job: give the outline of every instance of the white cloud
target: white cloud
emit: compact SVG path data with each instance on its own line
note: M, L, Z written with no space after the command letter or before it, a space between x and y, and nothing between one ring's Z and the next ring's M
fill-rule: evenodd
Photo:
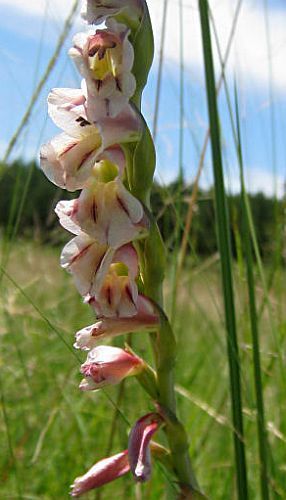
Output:
M56 0L29 0L27 3L22 0L0 0L0 5L13 9L27 16L29 15L42 17L46 10L47 6L49 10L54 12L56 16L61 17L65 16L71 8L72 2L71 0L62 0L59 2Z
M270 172L261 167L255 166L245 166L245 180L247 192L254 194L262 191L266 196L271 197L275 194L281 199L285 194L285 189L284 185L285 181L281 175L277 175L275 180L272 172ZM239 174L235 169L225 175L225 182L226 188L229 193L236 194L240 192L240 183ZM167 168L161 169L159 168L156 175L157 180L165 185L176 180L178 173L176 168ZM209 189L213 184L212 175L209 170L206 175L202 174L200 182L200 187L203 189ZM192 182L192 179L187 179L187 182Z
M264 10L261 3L245 0L242 5L229 64L229 68L234 69L244 85L264 85L268 84L269 72L266 40ZM273 83L278 90L284 89L286 85L285 53L286 47L286 8L271 8L271 2L269 8L269 19L273 73ZM195 69L202 68L202 56L199 15L196 0L184 0L184 52L185 64L189 67ZM50 21L57 23L66 17L72 5L72 0L30 0L26 3L21 0L0 0L0 5L10 9L16 14L41 18L43 17L47 7ZM179 4L177 0L169 0L168 9L165 54L168 61L178 70L179 45ZM224 52L232 23L235 7L237 2L232 0L211 0L210 2L221 44L222 52ZM156 43L157 53L159 48L162 14L163 0L149 0L148 2L153 23ZM22 29L20 23L15 23L15 29ZM76 22L78 28L80 23L78 18ZM25 26L29 26L28 21Z
M228 67L235 72L245 85L268 85L269 72L264 12L261 3L256 6L248 0L243 2L239 17ZM286 69L285 62L286 40L286 8L272 8L270 3L269 14L270 37L273 72L273 83L278 90L284 89L286 85ZM184 57L186 65L195 69L202 68L202 55L199 14L196 0L184 0L184 19L183 23L184 33ZM214 17L222 52L224 54L232 24L235 8L237 2L232 0L211 0L210 4ZM179 5L177 1L169 1L167 24L165 54L169 60L178 65L179 51ZM155 32L157 50L159 45L163 0L149 2L151 16L156 27Z
M247 191L251 193L262 192L267 196L272 197L275 193L280 199L284 194L284 183L285 181L282 175L276 175L276 180L272 171L268 171L258 166L248 166L245 170L245 179ZM230 191L234 193L240 192L240 183L238 174L233 173L229 176L228 181L228 186Z

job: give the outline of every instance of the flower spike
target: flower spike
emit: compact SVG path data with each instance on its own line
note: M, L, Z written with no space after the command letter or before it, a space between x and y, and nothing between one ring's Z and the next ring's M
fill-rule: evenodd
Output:
M198 488L189 463L186 432L176 416L175 388L173 380L173 370L176 354L176 344L173 332L163 308L163 292L162 285L166 268L165 250L156 221L150 210L150 197L156 160L155 149L151 133L141 113L142 92L147 80L154 53L154 42L150 17L146 0L85 0L81 16L91 25L105 24L99 27L91 26L87 33L78 33L69 52L83 78L80 89L54 88L48 96L48 112L55 124L62 132L42 146L40 154L41 168L51 182L63 189L81 192L75 200L59 201L55 209L61 225L75 236L62 249L61 266L71 274L84 303L90 305L97 318L96 322L77 332L74 347L88 352L87 358L80 368L84 377L80 384L81 391L94 391L111 384L117 384L126 377L133 375L155 404L156 412L145 415L136 422L129 435L128 449L98 462L82 476L76 478L71 488L71 496L78 497L92 489L102 486L131 471L136 481L147 481L151 474L151 452L177 477L177 483L183 494L186 484L193 492ZM104 339L139 331L151 331L155 365L154 369L137 356L127 345L125 349L97 344ZM162 424L165 428L170 450L163 449L160 445L152 443L151 438Z

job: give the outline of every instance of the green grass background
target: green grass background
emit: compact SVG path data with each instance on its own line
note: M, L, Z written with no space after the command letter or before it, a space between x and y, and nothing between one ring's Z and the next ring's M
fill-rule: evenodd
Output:
M129 426L140 416L153 408L135 379L127 379L123 387L115 386L104 392L82 393L77 389L80 381L79 362L67 346L72 346L74 331L93 321L90 309L82 303L69 275L60 269L58 262L60 250L41 246L31 242L17 241L11 250L7 273L14 283L6 275L2 277L0 334L1 348L1 375L2 409L5 413L0 422L1 498L68 499L68 488L74 478L107 453L109 446L114 454L126 447ZM184 271L178 293L175 329L179 344L176 374L180 415L187 427L190 438L190 451L201 486L211 499L235 498L235 470L233 458L228 375L218 257L194 265L190 260ZM273 497L285 498L286 486L285 476L286 456L285 382L280 370L277 349L277 341L281 346L286 332L285 291L285 271L281 270L276 275L269 297L278 338L273 338L269 322L269 313L265 307L260 319L261 349L266 416L272 460L270 483ZM252 369L252 355L247 308L247 294L244 274L237 264L235 268L236 300L242 371L243 408L245 419L245 440L249 472L251 499L259 498L259 476ZM151 483L136 488L129 475L101 489L101 499L108 499L115 495L119 498L167 499L164 489L167 479L161 469L154 465ZM132 345L136 352L152 361L147 335L138 333L132 337ZM263 289L257 279L256 294L259 307L263 302ZM170 304L170 286L171 264L165 290L166 302ZM96 494L90 494L88 498L96 498ZM124 417L115 410L117 406Z

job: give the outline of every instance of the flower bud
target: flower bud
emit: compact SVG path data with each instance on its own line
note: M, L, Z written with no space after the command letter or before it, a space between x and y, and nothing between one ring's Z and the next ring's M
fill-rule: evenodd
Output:
M132 429L129 435L128 454L131 472L132 472L136 480L141 482L146 481L150 478L151 472L151 460L150 443L152 435L157 431L162 421L161 417L155 413L149 413L138 420Z
M101 24L107 17L119 16L128 24L137 26L140 21L143 14L144 6L144 0L124 0L126 1L118 0L84 0L83 7L81 13L82 17L90 24Z
M81 367L81 372L85 377L80 385L80 389L85 390L96 390L107 385L120 383L125 378L139 373L144 367L144 362L138 357L120 348L108 346L99 346L89 351L86 362Z
M76 478L73 485L71 487L71 496L77 497L93 489L104 485L116 479L129 472L130 468L128 460L128 452L127 450L110 457L101 460L91 467L91 469L84 475Z

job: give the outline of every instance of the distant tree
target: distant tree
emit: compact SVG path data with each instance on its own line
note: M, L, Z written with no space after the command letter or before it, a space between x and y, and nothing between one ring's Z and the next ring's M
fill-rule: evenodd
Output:
M69 237L67 233L58 226L54 212L55 205L60 198L69 199L75 197L78 193L69 193L58 188L48 181L42 173L35 162L24 164L20 159L7 166L0 163L0 230L8 237L20 235L30 237L36 234L43 240L53 243L61 242ZM176 180L167 186L163 186L158 183L154 184L151 200L154 214L155 213L164 239L171 249L175 246L175 239L182 236L192 188ZM193 221L190 235L188 251L193 250L201 257L211 255L217 251L215 220L215 210L213 200L213 190L199 190L194 212ZM271 256L275 248L277 232L277 222L275 218L277 214L283 216L283 203L267 197L262 193L258 193L249 197L260 250L264 258ZM242 235L241 218L241 202L240 195L235 195L228 198L232 231L234 257L236 253L235 246L237 242L235 231Z

